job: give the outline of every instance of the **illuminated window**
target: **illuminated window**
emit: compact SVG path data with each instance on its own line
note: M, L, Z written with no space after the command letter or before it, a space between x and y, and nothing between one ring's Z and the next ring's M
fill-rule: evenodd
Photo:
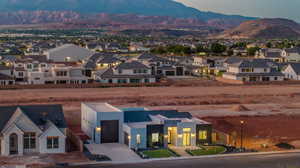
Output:
M199 139L202 140L206 140L207 138L207 131L202 131L204 130L200 131L199 132Z
M137 134L136 136L136 140L137 144L140 144L141 142L141 138L140 134Z
M156 143L154 142L159 142L159 133L153 133L152 136L152 142L153 142Z
M191 132L191 128L183 128L183 132Z

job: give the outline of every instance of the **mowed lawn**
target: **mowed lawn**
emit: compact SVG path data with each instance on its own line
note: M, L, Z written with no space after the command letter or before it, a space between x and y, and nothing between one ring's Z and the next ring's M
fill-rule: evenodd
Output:
M144 151L142 153L150 158L165 158L172 157L176 157L176 155L172 153L172 152L167 149L160 149L156 150L152 150Z
M220 146L202 146L201 149L193 150L187 150L187 152L191 154L193 156L209 155L212 155L224 153L227 150L224 147Z

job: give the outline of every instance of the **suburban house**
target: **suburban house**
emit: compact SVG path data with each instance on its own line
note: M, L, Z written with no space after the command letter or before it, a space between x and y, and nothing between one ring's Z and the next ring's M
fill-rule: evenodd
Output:
M237 63L231 64L228 67L228 71L223 74L223 78L227 79L238 80L246 82L250 82L269 81L283 81L284 79L284 75L279 71L275 68L274 64L263 59L255 59L251 60L243 60Z
M276 62L284 62L283 58L282 57L282 52L284 52L280 49L274 48L263 48L256 52L256 58L264 59L268 59Z
M63 112L62 105L31 105L29 106L4 106L0 107L0 147L1 155L5 156L14 155L24 155L36 153L44 154L47 153L65 153L66 149L66 133L67 127Z
M179 146L195 146L201 144L212 144L212 124L194 117L188 112L179 112L175 110L149 110L145 108L128 108L120 109L106 103L82 103L81 110L82 108L82 129L91 139L91 143L101 144L106 143L119 143L128 145L129 148L134 149L143 149L159 147L164 148L168 147L168 145Z
M32 71L28 71L27 79L27 83L30 84L84 84L88 83L90 78L86 76L84 68L80 66L76 66L66 65L62 63L60 64L43 64L43 66L39 66L36 70Z
M130 61L119 64L115 67L107 69L105 72L99 74L95 74L95 80L100 82L103 83L152 83L156 82L156 78L153 74L152 76L151 68L148 66L140 62L136 61Z
M65 44L65 45L52 49L48 50L44 52L44 55L46 55L48 60L50 60L54 62L82 62L86 60L95 53L85 48L77 46L73 44Z
M1 86L6 85L11 85L15 84L15 82L14 78L5 74L0 73L0 86L3 85Z
M283 49L282 53L281 54L283 58L285 61L286 62L300 62L300 47L297 47L293 48Z
M283 70L282 71L282 72L285 76L286 79L296 80L300 80L300 63L291 63Z

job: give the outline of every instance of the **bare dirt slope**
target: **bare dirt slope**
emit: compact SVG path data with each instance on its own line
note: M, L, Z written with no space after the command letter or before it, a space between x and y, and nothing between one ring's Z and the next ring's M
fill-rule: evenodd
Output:
M288 106L291 103L298 103L300 100L300 85L262 85L258 86L212 86L204 87L200 86L188 87L154 87L132 88L107 88L85 89L47 89L25 90L0 90L0 105L33 104L46 104L50 103L55 104L63 104L65 112L70 124L77 124L80 120L80 102L107 102L115 105L124 107L129 106L145 106L153 108L177 108L183 111L192 111L196 116L198 111L206 110L205 116L213 115L215 110L220 115L225 114L226 109L232 109L232 106L236 104L246 104L254 106L261 104L279 104ZM276 111L276 106L270 110ZM241 115L237 111L236 115Z

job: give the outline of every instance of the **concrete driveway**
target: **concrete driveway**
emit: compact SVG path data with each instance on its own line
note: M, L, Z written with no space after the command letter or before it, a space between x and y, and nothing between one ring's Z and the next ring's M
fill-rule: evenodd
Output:
M107 156L113 161L120 162L124 162L141 161L142 159L134 152L125 145L124 144L112 143L107 143L103 144L87 144L85 145L89 151L93 154L103 155Z

